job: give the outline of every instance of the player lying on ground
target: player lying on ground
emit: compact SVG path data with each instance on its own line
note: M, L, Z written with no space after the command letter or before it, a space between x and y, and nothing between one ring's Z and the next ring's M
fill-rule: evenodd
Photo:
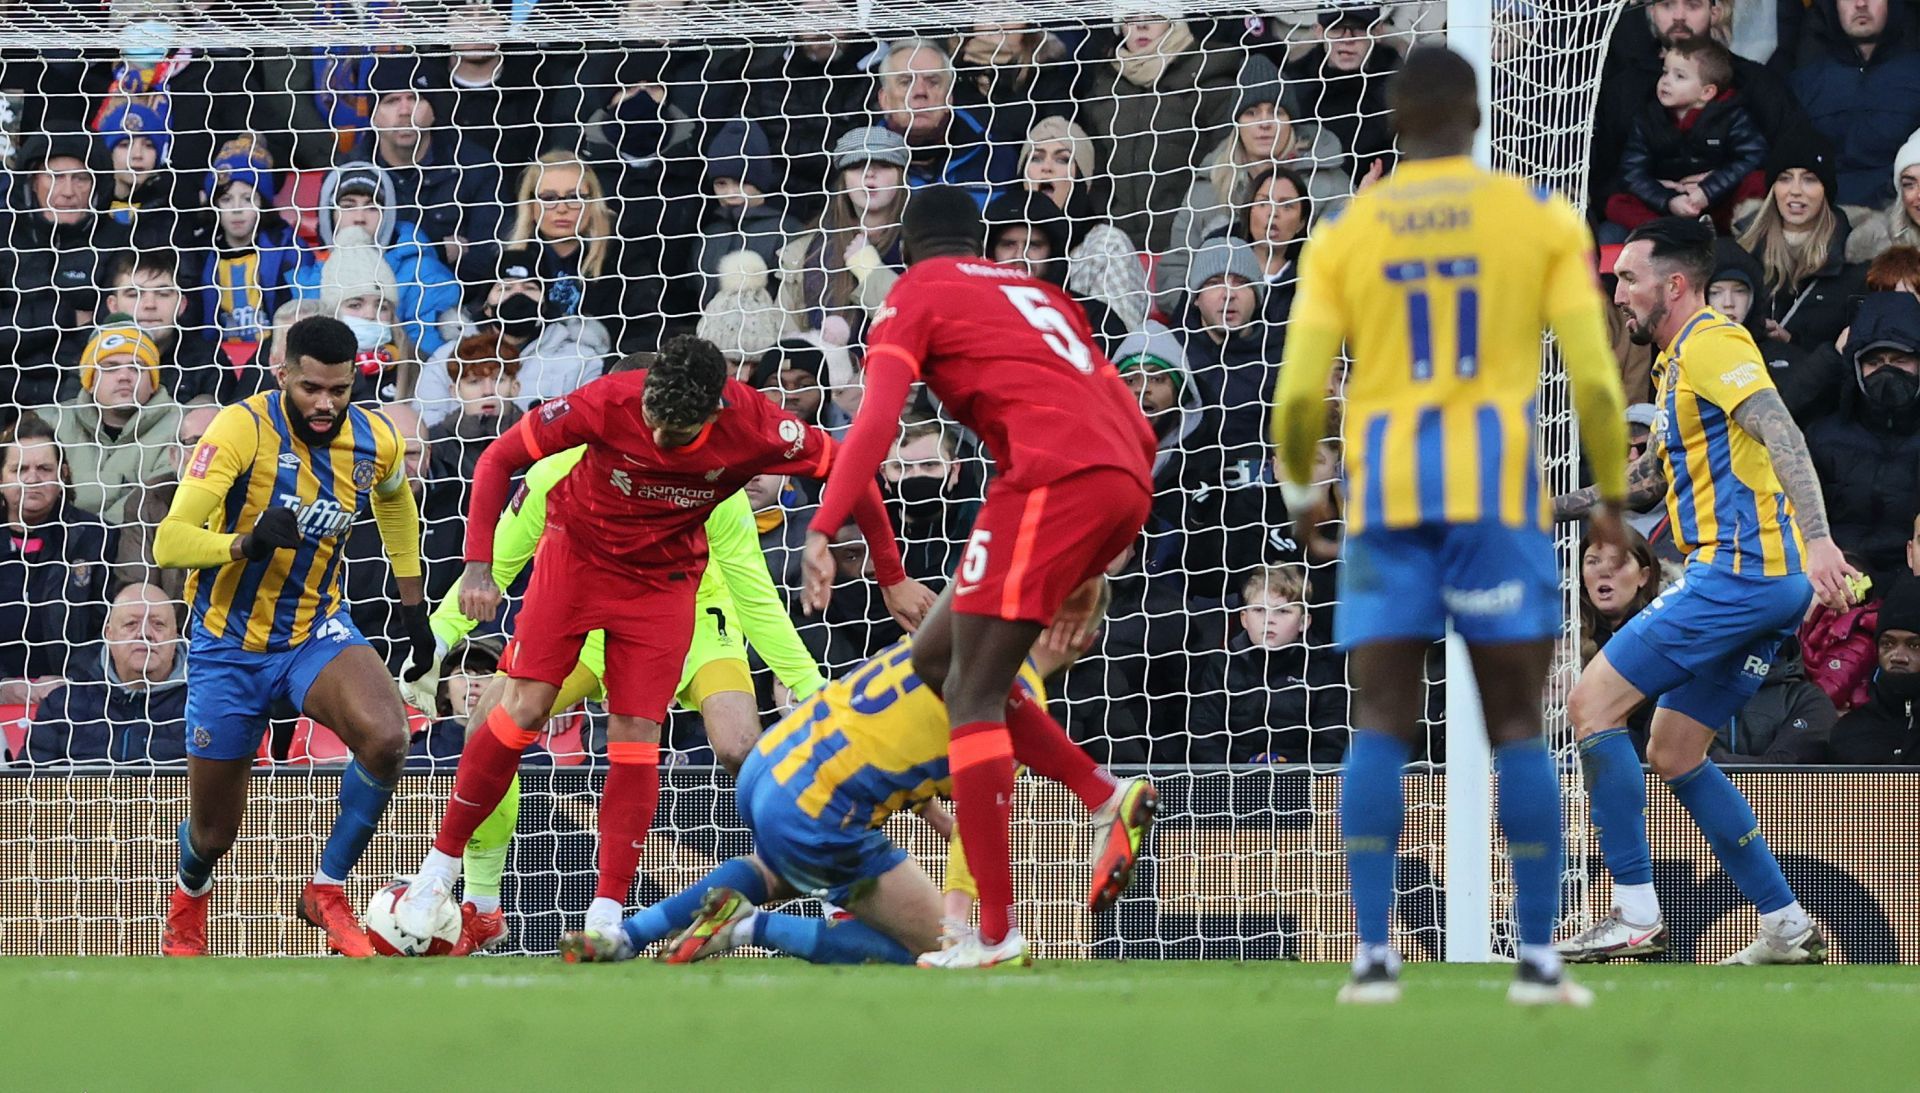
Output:
M762 729L745 650L749 641L796 698L805 698L824 685L824 677L801 640L773 582L759 542L750 503L743 490L717 504L705 524L712 565L703 573L695 602L694 635L675 698L684 708L699 711L718 762L735 772ZM475 831L463 857L462 936L452 955L464 955L501 945L508 935L499 895L510 841L518 821L520 779L516 774L500 806ZM527 471L522 486L495 528L493 576L502 591L511 586L532 558L545 526L548 494L584 456L584 446L543 459ZM554 716L585 699L605 700L605 633L594 630L583 644L579 664L563 683L551 711ZM431 618L436 640L443 652L469 634L478 624L459 610L459 588L453 588ZM468 732L481 729L505 692L507 676L498 673L475 705ZM436 672L420 681L430 702Z
M739 815L755 836L755 854L724 863L686 890L631 917L615 931L590 930L564 935L560 951L568 962L628 960L654 942L679 934L663 955L670 963L686 963L750 944L771 948L817 963L912 963L916 955L943 952L943 897L914 860L885 835L886 819L951 791L948 718L942 703L915 675L912 637L897 642L815 696L765 735L742 766L737 793ZM1152 813L1143 811L1096 834L1090 910L1103 910L1125 888L1150 825ZM1018 678L1023 700L1045 704L1044 681L1076 660L1091 638L1070 645L1037 641ZM759 904L808 895L846 907L854 922L756 910ZM1144 793L1147 782L1136 780L1114 786L1115 800ZM1016 959L1000 963L1030 963L1024 949Z
M692 644L697 588L707 563L706 520L713 507L761 473L825 476L837 445L826 433L777 408L750 386L727 379L725 359L710 342L682 336L671 341L651 367L605 376L527 416L488 448L475 470L460 610L477 621L491 620L502 597L492 571L493 530L508 499L510 476L547 454L586 445L581 462L553 488L531 582L501 666L510 681L485 727L468 740L433 848L395 910L399 929L424 937L449 909L451 887L472 832L503 800L524 751L546 721L591 632L605 631L609 769L600 806L599 876L587 923L617 929L658 800L659 732ZM855 515L869 545L889 611L909 630L920 623L931 595L905 574L879 490L870 480Z
M347 956L373 956L342 885L376 829L401 773L409 741L406 712L386 666L357 631L343 602L340 545L363 506L371 505L398 583L412 649L410 675L426 671L434 651L420 568L418 511L403 474L403 438L379 410L349 405L357 342L339 320L313 316L290 327L281 386L220 410L195 450L154 543L156 565L192 569L185 594L192 607L188 669L189 817L179 825L179 881L171 894L162 949L166 955L203 955L213 866L231 847L240 828L252 763L276 702L285 701L335 732L354 754L341 779L338 814L315 875L300 895L299 915L326 931L328 946Z
M1083 309L1060 289L1014 268L981 260L985 229L973 197L951 186L932 186L914 190L902 215L903 248L910 267L890 292L870 333L863 403L814 519L805 547L805 577L815 598L823 597L834 572L826 533L842 525L854 499L870 484L898 431L899 414L916 379L925 383L947 412L981 438L996 468L948 597L930 615L914 647L915 673L946 701L950 718L957 819L980 891L981 929L964 942L931 956L939 966L977 966L1022 958L1025 945L1013 920L1008 819L1016 759L1068 788L1091 810L1111 796L1098 767L1037 704L1023 701L1013 683L1041 628L1057 622L1071 592L1106 569L1139 535L1151 502L1151 464L1158 444L1137 400L1096 347ZM1125 799L1128 824L1142 824L1155 805L1150 785Z
M1568 959L1582 961L1658 954L1667 947L1667 932L1654 889L1645 817L1646 784L1625 720L1649 698L1657 698L1646 758L1698 826L1728 875L1760 912L1761 934L1725 964L1816 963L1825 959L1826 943L1791 891L1746 799L1708 756L1717 729L1737 714L1764 681L1781 642L1796 631L1813 596L1838 612L1852 603L1847 581L1858 576L1831 538L1819 481L1801 435L1775 388L1765 359L1744 327L1706 306L1704 293L1715 269L1713 229L1684 218L1665 218L1635 229L1616 263L1616 300L1635 343L1660 346L1653 442L1629 472L1630 504L1643 508L1664 497L1677 544L1688 553L1684 576L1621 629L1586 667L1568 700L1603 856L1614 883L1612 913L1561 947ZM1586 515L1595 503L1590 487L1557 499L1554 510L1562 520Z
M1342 825L1360 942L1341 1002L1397 1002L1399 959L1388 939L1397 848L1404 821L1402 770L1421 731L1424 658L1450 624L1468 643L1498 774L1499 819L1513 864L1520 943L1510 1000L1523 1004L1588 1004L1592 993L1568 981L1552 945L1564 856L1558 780L1542 737L1542 693L1560 623L1560 584L1534 443L1543 328L1559 334L1590 462L1603 472L1596 498L1617 503L1626 492L1624 397L1605 334L1603 302L1594 286L1591 237L1571 205L1521 179L1481 169L1469 157L1480 119L1473 68L1457 54L1429 46L1412 52L1387 91L1403 160L1395 173L1317 229L1306 247L1274 413L1274 439L1289 483L1309 483L1316 449L1327 431L1326 380L1344 341L1359 364L1347 378L1343 448L1350 491L1337 641L1347 651L1355 690L1354 727L1342 785ZM1596 541L1624 542L1620 516L1610 504L1596 512Z

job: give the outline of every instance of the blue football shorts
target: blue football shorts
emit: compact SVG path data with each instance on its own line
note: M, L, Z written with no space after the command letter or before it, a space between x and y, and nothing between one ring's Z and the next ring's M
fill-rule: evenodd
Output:
M1428 524L1406 529L1368 528L1345 539L1335 639L1341 649L1390 640L1437 640L1445 635L1448 619L1469 644L1497 644L1554 639L1561 630L1561 593L1551 533L1534 527L1515 528L1493 523Z
M737 810L752 833L759 858L797 892L844 906L858 900L884 875L907 858L906 852L891 842L882 829L844 828L806 814L800 807L793 789L778 782L768 770L778 757L763 756L757 749L749 753L737 782Z
M303 710L307 692L326 666L349 647L368 644L344 610L316 623L308 640L295 648L277 652L254 652L243 649L236 643L209 635L197 625L192 628L188 650L186 720L187 754L204 759L227 760L250 758L256 754L276 702L283 700Z

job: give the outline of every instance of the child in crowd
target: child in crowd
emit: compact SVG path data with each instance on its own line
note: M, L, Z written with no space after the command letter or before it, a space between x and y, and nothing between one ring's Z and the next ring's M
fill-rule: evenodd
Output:
M1666 50L1654 98L1636 118L1623 154L1619 190L1608 199L1606 211L1613 242L1623 241L1627 231L1664 215L1690 216L1711 215L1722 235L1728 232L1735 204L1765 191L1764 179L1757 175L1767 151L1766 139L1732 86L1733 60L1726 48L1709 39L1689 39Z
M1287 564L1261 567L1242 585L1238 629L1225 648L1209 655L1199 673L1200 687L1192 708L1190 763L1262 763L1305 762L1318 766L1340 762L1346 747L1349 693L1345 683L1344 659L1332 649L1308 647L1311 587L1302 566Z
M245 373L270 329L274 312L293 297L293 287L303 267L318 262L298 240L293 226L273 207L275 184L267 156L247 141L229 143L215 163L203 187L203 198L212 213L211 243L204 251L197 271L199 304L187 313L193 335L216 344L227 368L237 376Z

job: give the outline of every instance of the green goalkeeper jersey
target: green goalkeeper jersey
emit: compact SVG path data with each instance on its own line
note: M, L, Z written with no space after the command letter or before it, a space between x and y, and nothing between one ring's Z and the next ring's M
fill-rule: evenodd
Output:
M761 550L754 516L745 492L737 492L716 505L706 523L710 557L697 593L696 618L718 617L736 620L753 648L797 698L809 695L824 685L824 676L796 631ZM521 487L500 518L494 533L493 579L503 591L512 585L533 557L546 523L547 494L579 461L587 450L581 446L544 458L528 469ZM450 649L478 625L460 611L458 584L446 594L430 620L439 643ZM604 635L596 630L583 648L581 660L601 676L604 665ZM701 643L696 640L692 660L700 656ZM689 662L685 669L689 675L700 666Z

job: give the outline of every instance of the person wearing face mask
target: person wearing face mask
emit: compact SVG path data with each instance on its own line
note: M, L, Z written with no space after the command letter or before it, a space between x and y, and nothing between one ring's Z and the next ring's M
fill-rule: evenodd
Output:
M335 249L321 268L319 301L322 315L339 319L352 333L356 342L354 402L390 401L411 396L420 369L408 329L397 321L398 290L392 272L369 233L357 226L344 229L337 237Z
M1840 408L1806 426L1806 439L1831 516L1835 541L1846 551L1860 556L1875 585L1887 588L1904 569L1907 532L1920 508L1920 300L1905 292L1869 293L1851 326L1842 355L1852 368L1851 381L1842 391Z
M523 411L567 394L602 375L613 346L612 334L600 320L582 314L564 314L550 301L538 269L538 252L532 247L513 247L496 253L488 278L469 288L467 303L460 309L459 335L428 356L413 397L426 425L435 427L458 412L459 404L447 366L461 340L496 328L519 354L518 393L510 400Z
M908 420L881 469L883 491L902 546L902 558L908 574L937 592L948 584L979 508L977 483L969 481L966 464L959 459L956 433L931 417Z
M125 764L183 765L186 753L186 657L181 653L178 605L160 588L140 582L126 586L113 599L98 648L78 653L66 684L52 692L34 714L25 742L24 759L30 765Z
M1870 685L1871 700L1842 716L1832 731L1829 761L1845 764L1914 765L1920 762L1920 721L1916 720L1916 702L1920 702L1920 581L1895 588L1883 602L1877 625L1878 667Z

